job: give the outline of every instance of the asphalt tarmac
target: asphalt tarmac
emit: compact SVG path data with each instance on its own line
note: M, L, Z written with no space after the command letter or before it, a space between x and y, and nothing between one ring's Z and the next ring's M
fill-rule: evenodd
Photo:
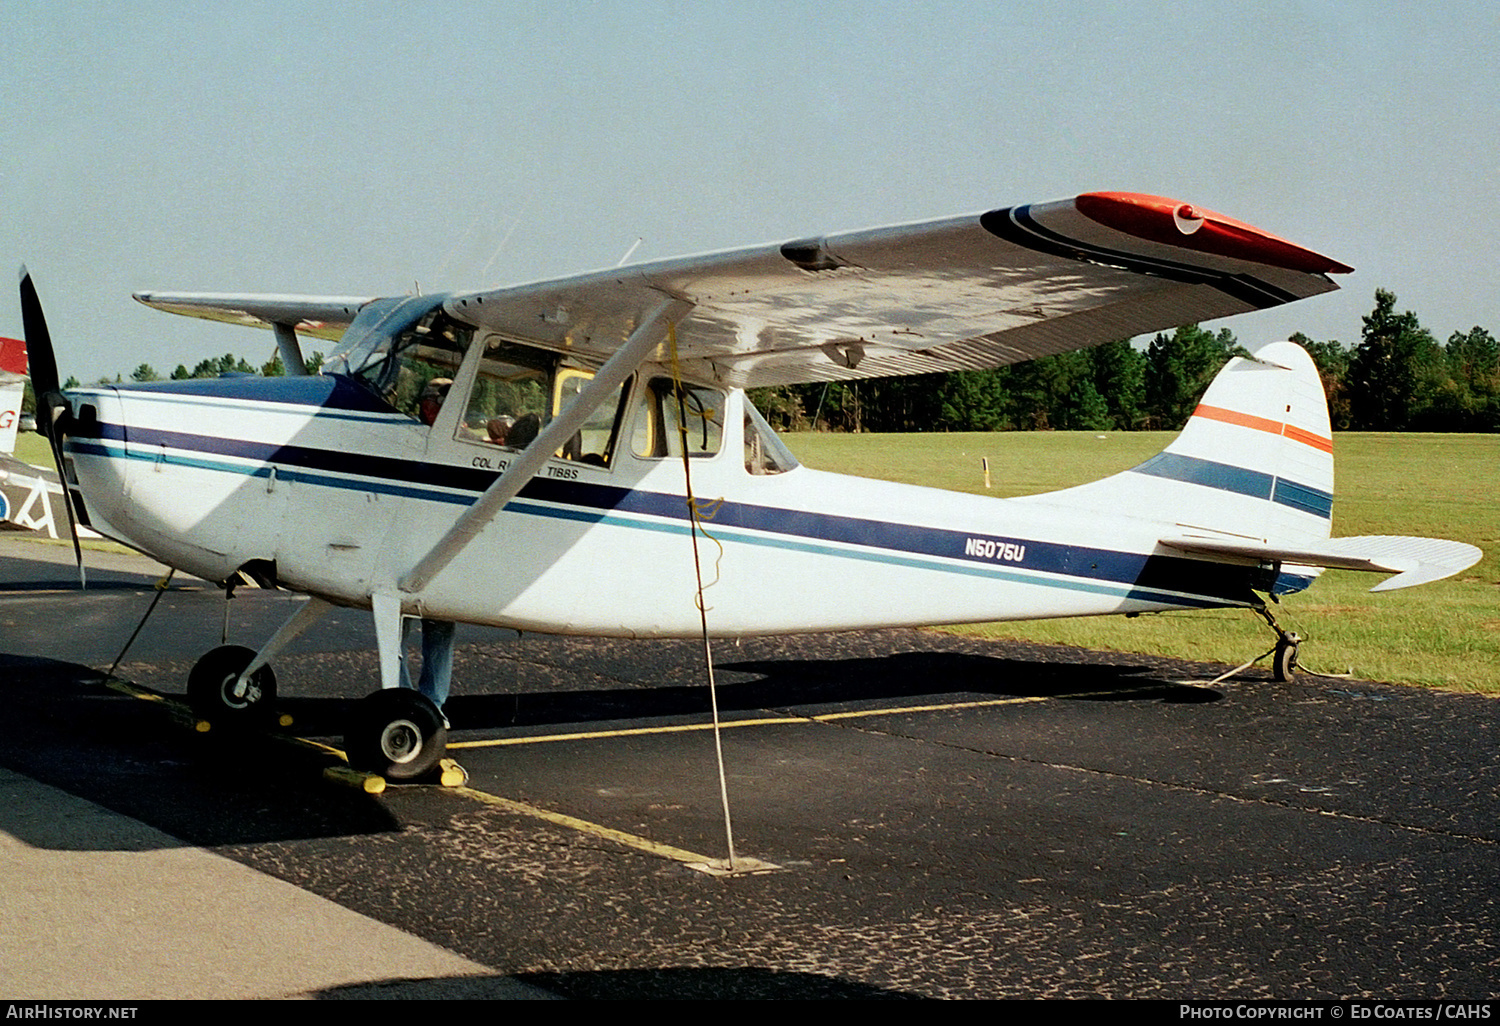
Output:
M452 753L471 774L467 787L402 786L373 796L324 778L332 756L284 741L194 733L168 708L99 683L151 600L154 568L136 557L90 554L90 592L69 591L71 551L0 537L0 687L9 709L0 829L0 997L272 996L1441 998L1494 998L1499 990L1496 730L1500 708L1492 699L1308 677L1277 685L1262 671L1208 687L1225 668L905 630L715 643L734 848L742 873L712 872L728 853L699 643L554 638L461 627L455 676ZM281 707L295 718L292 732L338 745L345 711L377 678L367 613L337 612L276 661ZM179 696L194 659L226 635L225 602L211 587L190 581L169 588L116 675L158 693ZM229 641L257 645L297 601L285 594L241 590L228 608Z

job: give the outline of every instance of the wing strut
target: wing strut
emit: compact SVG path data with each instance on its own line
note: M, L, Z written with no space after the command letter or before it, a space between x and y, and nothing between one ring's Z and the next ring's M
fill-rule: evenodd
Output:
M279 322L275 322L273 326L279 354L283 365L283 371L286 376L308 376L306 366L294 325Z
M573 401L553 419L398 584L401 591L410 594L419 593L454 559L572 436L582 427L598 406L626 380L665 337L667 323L680 320L693 306L685 300L665 298L636 328Z

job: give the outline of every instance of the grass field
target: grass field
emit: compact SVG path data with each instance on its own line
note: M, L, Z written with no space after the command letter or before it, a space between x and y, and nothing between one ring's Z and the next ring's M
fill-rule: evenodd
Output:
M15 454L16 458L33 465L51 468L53 464L51 453L47 442L42 436L33 432L18 433Z
M1307 592L1287 597L1275 611L1279 621L1308 639L1300 654L1305 666L1323 672L1353 672L1357 677L1500 694L1500 435L1337 434L1334 534L1414 534L1457 539L1480 546L1486 558L1456 578L1378 596L1367 593L1381 575L1328 571ZM1003 432L999 433L892 435L789 434L784 439L806 465L832 471L995 496L1030 494L1080 484L1128 468L1161 450L1174 436L1166 433ZM951 629L973 633L1238 664L1269 648L1273 637L1257 617L1244 609L982 625ZM994 488L984 489L980 458L989 458Z

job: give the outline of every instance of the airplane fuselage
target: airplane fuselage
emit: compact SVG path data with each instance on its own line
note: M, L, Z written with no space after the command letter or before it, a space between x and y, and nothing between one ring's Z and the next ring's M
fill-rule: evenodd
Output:
M66 445L95 529L204 579L225 581L243 566L271 567L282 585L347 605L369 606L372 594L390 591L515 456L514 451L397 414L346 377L325 376L281 379L232 378L139 387L103 386L72 393L77 424ZM1168 526L1149 518L1074 510L1039 499L1007 500L855 478L793 466L771 473L750 473L743 392L723 391L722 438L715 453L688 460L705 536L699 545L710 631L721 636L1088 615L1251 604L1251 587L1267 588L1266 571L1167 555L1156 543ZM403 611L430 617L559 633L665 637L693 635L700 631L684 461L679 457L644 457L619 444L608 466L555 457L457 559L417 594L402 594ZM618 437L632 436L628 401Z

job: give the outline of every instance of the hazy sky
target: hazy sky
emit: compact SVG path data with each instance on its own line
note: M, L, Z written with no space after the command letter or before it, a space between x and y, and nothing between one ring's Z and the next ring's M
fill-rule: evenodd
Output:
M34 272L65 374L89 380L149 362L162 372L228 351L262 361L275 349L271 335L158 314L128 298L137 289L385 294L506 284L613 265L640 236L639 260L1007 206L1101 189L1160 193L1224 212L1356 266L1340 293L1225 322L1250 347L1297 331L1354 343L1377 287L1390 288L1440 339L1478 324L1500 333L1494 266L1500 126L1500 5L1489 3L920 3L319 3L89 3L13 0L4 7L0 254ZM15 298L0 303L0 335L21 333Z

